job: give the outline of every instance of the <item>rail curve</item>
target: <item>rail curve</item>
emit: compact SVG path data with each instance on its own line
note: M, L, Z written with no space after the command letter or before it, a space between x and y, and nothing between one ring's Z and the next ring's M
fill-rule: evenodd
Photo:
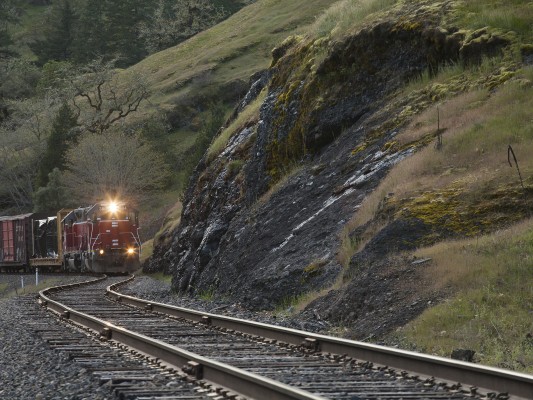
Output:
M41 304L62 317L101 333L102 338L122 343L163 362L170 368L186 371L194 379L206 381L246 397L264 399L382 398L420 398L463 399L468 398L533 399L533 376L437 357L317 334L147 301L119 293L118 288L132 280L133 276L106 286L105 277L87 282L42 290L39 295ZM329 382L320 382L319 376L314 376L310 384L308 376L285 379L289 383L281 383L275 374L261 367L255 367L261 374L243 370L240 365L228 365L235 361L233 356L225 356L224 361L217 360L196 353L213 344L191 345L194 340L183 340L178 345L167 337L157 338L150 326L156 330L173 332L177 337L180 327L156 327L162 322L144 321L149 316L174 323L188 321L193 337L209 336L213 333L201 333L197 329L205 329L218 335L231 335L229 342L257 351L254 345L239 344L241 340L260 342L281 360L269 363L283 365L309 360L317 365ZM85 289L84 295L68 295L68 290L90 286L100 286L102 289ZM92 297L102 296L105 285L109 304L108 311L103 311L106 305ZM278 349L287 349L291 355L284 361ZM78 301L85 296L93 306L85 306ZM119 305L131 314L122 318ZM149 334L139 333L144 323ZM211 340L224 342L225 338L221 336ZM96 316L100 311L106 318ZM109 322L107 316L119 323ZM195 351L186 350L186 346L192 347ZM327 390L340 385L340 389ZM367 383L356 382L357 378ZM275 378L264 378L265 374ZM347 377L341 377L344 370ZM293 356L296 351L301 356ZM94 308L97 301L99 309Z

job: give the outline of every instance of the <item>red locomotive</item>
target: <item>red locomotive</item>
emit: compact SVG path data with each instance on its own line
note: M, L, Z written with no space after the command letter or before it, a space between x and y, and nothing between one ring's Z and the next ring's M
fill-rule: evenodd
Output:
M0 217L0 269L10 271L26 271L40 267L50 270L87 271L102 273L132 272L140 267L141 244L139 234L138 211L129 208L126 204L115 202L105 202L73 210L60 210L56 217L44 217L38 214L30 214L8 217Z

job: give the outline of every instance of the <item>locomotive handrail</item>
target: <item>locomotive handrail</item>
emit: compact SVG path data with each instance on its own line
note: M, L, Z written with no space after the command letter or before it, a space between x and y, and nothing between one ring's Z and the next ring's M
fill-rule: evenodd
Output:
M295 345L302 345L317 351L342 355L398 369L409 371L416 374L429 377L434 377L455 383L459 382L479 387L480 390L506 392L520 399L533 399L533 375L526 374L435 356L362 342L339 338L278 326L199 311L141 299L131 296L122 294L115 291L119 286L129 282L129 280L112 285L107 288L108 296L122 303L176 317L209 324L209 325L276 340Z
M91 244L91 246L90 251L93 252L94 250L94 244L96 244L96 242L99 238L101 234L100 232L99 232L94 240Z
M125 232L121 234L128 234L128 233L133 237L134 241L137 245L139 249L139 253L140 255L142 245L141 244L135 237L132 232Z

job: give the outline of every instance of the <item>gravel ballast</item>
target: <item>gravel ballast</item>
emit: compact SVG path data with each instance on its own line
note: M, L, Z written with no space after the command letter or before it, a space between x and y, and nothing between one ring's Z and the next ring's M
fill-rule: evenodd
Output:
M13 295L8 298L0 298L0 383L0 399L10 400L29 399L48 399L52 400L75 399L100 400L113 398L108 388L99 385L86 370L69 359L67 354L53 350L42 338L37 331L49 327L53 328L59 324L54 317L39 308L36 302L36 294ZM42 280L55 284L85 281L88 277L72 276L54 276L53 278L42 276ZM0 283L6 283L10 286L9 294L22 279L19 275L0 275ZM32 278L26 274L26 291L36 290L29 285ZM21 292L19 285L16 291Z

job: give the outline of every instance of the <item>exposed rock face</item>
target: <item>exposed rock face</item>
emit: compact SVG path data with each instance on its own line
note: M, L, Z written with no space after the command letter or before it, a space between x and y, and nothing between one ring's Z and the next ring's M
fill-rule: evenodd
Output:
M428 68L433 69L446 62L458 60L464 49L465 34L439 27L441 17L447 10L449 2L425 9L411 4L388 20L370 26L340 42L331 44L323 40L312 42L293 37L273 52L275 57L271 70L256 79L239 110L252 101L266 84L269 91L261 107L258 122L244 127L232 137L220 155L213 160L204 159L198 167L185 196L181 223L174 233L171 246L157 248L146 269L163 268L173 273L173 286L179 291L195 293L210 292L246 303L250 307L271 308L310 290L324 287L334 282L342 268L336 258L340 232L368 193L376 187L392 166L412 153L413 147L401 148L394 144L394 138L407 121L404 102L394 96L402 85ZM411 243L414 248L419 236L426 236L431 228L413 218L388 227L367 246L363 256L387 269L381 257L391 250L410 247L409 240L398 239L392 245L388 238L412 232ZM334 319L356 319L366 310L365 287L374 277L366 270L338 304L339 314ZM327 315L334 299L327 300L320 305L321 315ZM412 312L419 312L423 307L421 302ZM354 258L351 269L359 262ZM483 52L485 44L478 47Z

